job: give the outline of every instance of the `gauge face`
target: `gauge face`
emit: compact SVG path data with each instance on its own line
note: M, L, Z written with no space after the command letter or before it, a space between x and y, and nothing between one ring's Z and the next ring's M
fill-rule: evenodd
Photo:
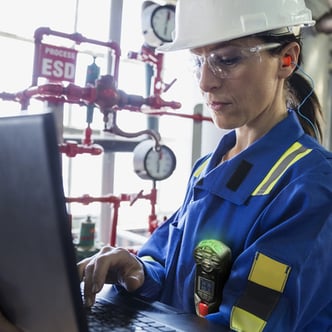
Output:
M169 177L173 172L175 168L175 157L172 151L168 147L164 146L160 146L160 152L152 148L147 154L145 160L145 167L148 174L152 179L159 180L165 179Z
M163 42L172 42L172 34L175 27L175 7L171 5L166 5L164 6L160 6L155 9L152 14L151 19L151 25L154 32L157 37Z
M176 165L176 159L175 155L171 149L164 145L159 145L158 149L155 149L155 142L151 140L147 140L140 143L135 147L134 152L134 169L137 175L143 179L156 180L163 180L167 178L172 174L175 169Z

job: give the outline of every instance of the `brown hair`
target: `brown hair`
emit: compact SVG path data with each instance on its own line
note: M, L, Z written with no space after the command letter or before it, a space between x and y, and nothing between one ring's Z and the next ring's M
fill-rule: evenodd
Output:
M305 132L316 139L320 142L322 141L322 129L321 125L323 118L323 114L319 100L314 90L313 83L309 81L306 77L310 78L311 77L302 71L301 66L304 60L301 51L300 53L299 59L295 70L292 75L288 78L286 83L287 93L287 98L286 102L288 107L295 110L301 124ZM296 36L293 34L286 35L258 35L264 42L274 42L279 43L282 45L276 49L268 51L274 54L278 54L284 46L292 42L298 42L302 51L302 40L300 36Z

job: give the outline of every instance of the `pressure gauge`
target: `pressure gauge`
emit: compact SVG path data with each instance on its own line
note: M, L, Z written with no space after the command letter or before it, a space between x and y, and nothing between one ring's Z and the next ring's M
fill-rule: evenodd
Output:
M142 31L146 44L152 47L157 47L161 45L166 42L172 42L172 37L173 31L175 27L175 6L170 4L161 6L151 1L144 1L142 8Z
M138 176L144 179L155 180L159 181L168 178L172 174L175 169L176 165L176 159L175 155L172 150L168 147L164 145L159 145L157 150L155 147L155 142L151 140L145 140L137 145L133 151L134 155L134 170Z

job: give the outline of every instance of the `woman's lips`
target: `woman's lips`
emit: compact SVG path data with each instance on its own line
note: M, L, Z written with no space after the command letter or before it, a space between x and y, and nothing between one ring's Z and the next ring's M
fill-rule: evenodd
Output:
M214 101L216 102L208 102L208 107L215 112L219 112L224 110L223 109L227 106L231 104L227 102L218 102Z

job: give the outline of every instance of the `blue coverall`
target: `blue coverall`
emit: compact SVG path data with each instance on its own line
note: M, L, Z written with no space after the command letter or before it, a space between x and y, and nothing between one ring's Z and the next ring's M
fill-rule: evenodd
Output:
M210 320L239 330L247 324L258 327L245 329L249 331L332 331L332 155L312 138L305 134L297 118L295 111L289 110L288 116L257 141L232 159L219 164L222 157L235 143L235 130L223 137L214 152L200 159L195 165L190 177L183 205L153 233L138 254L144 265L146 276L145 283L136 293L151 299L155 299L189 312L195 312L194 297L195 263L193 256L194 249L201 240L214 239L221 241L232 249L232 265L230 275L224 287L219 311L205 317Z

